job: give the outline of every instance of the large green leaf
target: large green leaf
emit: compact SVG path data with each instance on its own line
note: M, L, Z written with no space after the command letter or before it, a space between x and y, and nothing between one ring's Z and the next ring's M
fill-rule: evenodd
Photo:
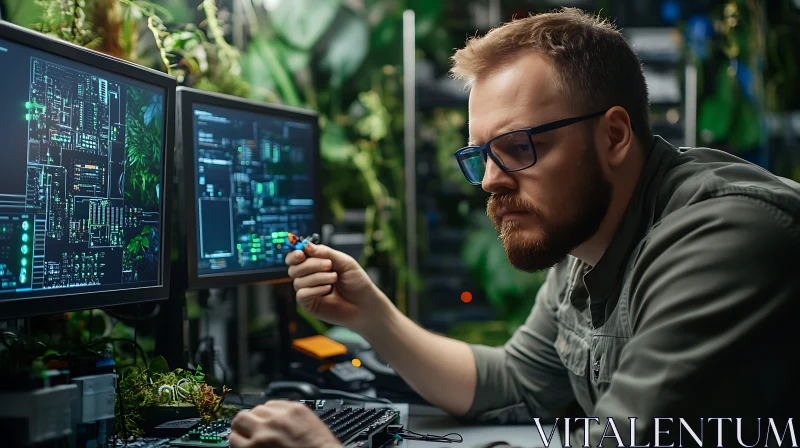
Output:
M332 121L328 121L323 128L321 134L321 155L324 160L331 162L340 163L345 162L355 154L356 148L347 138L345 129L340 125Z
M278 42L276 46L279 51L281 59L292 74L295 74L308 67L310 61L311 55L309 51L295 48L282 43L283 42Z
M193 21L194 12L192 8L188 6L186 0L161 0L159 3L162 7L169 11L173 23L189 23Z
M389 46L398 36L400 28L396 19L391 16L386 16L375 29L372 34L372 44L374 48L381 48Z
M285 104L293 106L303 106L295 84L292 71L285 60L288 51L287 47L276 38L255 37L251 42L247 53L244 58L244 74L245 80L254 86L263 88L272 91L277 90ZM295 53L290 59L291 63L298 67L302 64L307 64L307 60L298 60Z
M274 78L268 68L268 64L266 59L263 55L266 50L264 47L268 44L265 38L256 36L252 40L249 44L247 51L243 57L243 75L246 81L256 87L260 87L274 92L276 86Z
M714 93L700 105L700 111L697 117L697 128L700 132L700 136L703 144L727 140L731 130L731 124L733 120L734 107L734 85L727 66L721 66L717 72L715 88Z
M347 79L356 72L363 62L368 52L369 42L369 28L365 21L350 10L346 9L340 14L321 61L321 67L330 72L332 85L339 86Z
M698 117L698 127L703 144L707 144L714 142L722 141L727 139L731 128L731 115L732 103L717 97L712 97L702 103Z
M269 12L272 25L277 32L291 45L301 50L310 50L322 36L332 23L340 7L341 0L276 0L265 3Z
M159 356L154 359L150 365L150 371L153 373L163 373L165 374L170 372L168 364L166 360L163 356Z
M423 39L436 29L440 27L440 20L442 12L442 0L411 0L411 6L415 13L415 35L418 40Z
M760 141L760 118L754 106L750 103L743 100L737 109L729 139L730 147L734 149L746 151L757 147Z
M27 27L32 25L40 21L43 10L41 6L32 0L7 0L5 3L6 6L4 10L6 15L4 19L15 24Z

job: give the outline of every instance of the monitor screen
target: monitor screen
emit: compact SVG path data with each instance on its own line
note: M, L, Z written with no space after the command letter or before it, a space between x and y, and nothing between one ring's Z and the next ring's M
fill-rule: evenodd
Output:
M20 42L39 42L58 50L60 43L32 34L24 40L0 38L0 65L3 71L0 87L0 131L3 159L0 165L0 301L51 296L66 300L67 295L158 287L163 285L160 241L164 234L163 209L166 136L167 90L163 84L150 84L118 74L138 72L133 66L64 45L64 52L48 52ZM97 60L98 66L54 54L77 54ZM115 295L106 303L113 303L121 296ZM103 65L110 67L111 72L97 67ZM75 303L74 307L79 309L87 306Z
M316 199L319 179L315 172L318 147L315 116L281 114L208 104L196 100L191 103L195 200L197 272L199 278L211 276L249 274L286 269L283 246L288 232L306 236L317 231Z

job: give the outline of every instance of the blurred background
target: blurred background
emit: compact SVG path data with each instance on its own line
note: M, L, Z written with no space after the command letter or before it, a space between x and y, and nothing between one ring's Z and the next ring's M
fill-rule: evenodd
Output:
M448 76L450 55L468 39L516 17L570 5L600 13L620 26L643 62L650 91L654 131L677 146L709 146L726 150L781 175L800 181L800 112L800 0L599 0L595 1L471 0L0 0L3 18L59 38L174 75L181 85L320 111L325 209L322 241L355 256L398 307L428 329L474 343L502 345L528 315L545 274L517 273L509 264L485 213L486 193L466 182L451 155L467 141L467 90ZM229 384L265 384L275 370L279 341L278 316L286 312L291 321L287 331L294 337L337 332L340 339L357 338L293 310L280 309L293 292L290 285L259 285L189 294L184 333L190 360ZM121 338L135 337L148 355L156 353L157 322L140 314L97 310L69 314L53 320L78 337L91 337L91 332ZM137 357L128 346L133 364Z

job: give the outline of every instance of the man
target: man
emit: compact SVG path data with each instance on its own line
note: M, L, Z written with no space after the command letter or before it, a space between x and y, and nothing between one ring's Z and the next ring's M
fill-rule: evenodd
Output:
M704 148L678 150L650 132L647 90L639 60L614 26L572 8L514 21L471 41L455 54L453 73L470 84L469 125L471 145L455 154L467 178L492 194L486 208L513 266L529 272L551 268L528 320L504 347L474 346L427 332L399 312L352 258L322 245L311 245L286 257L300 304L317 318L358 331L422 397L454 415L477 421L518 421L549 417L575 399L596 424L587 425L591 446L620 444L645 444L654 442L656 417L684 417L698 433L698 418L773 418L783 431L787 416L796 415L799 398L796 323L799 313L800 276L792 265L800 248L800 196L797 185L723 152ZM283 403L264 406L235 420L233 446L261 446L253 441L270 439L277 446L337 446L329 432L304 409ZM717 446L717 423L706 423L706 446ZM675 424L670 435L661 433L662 446L678 438ZM743 443L753 444L757 433L744 430ZM635 417L635 440L630 440L630 418ZM721 423L725 439L736 432ZM616 432L605 428L613 418ZM306 426L299 432L292 418Z

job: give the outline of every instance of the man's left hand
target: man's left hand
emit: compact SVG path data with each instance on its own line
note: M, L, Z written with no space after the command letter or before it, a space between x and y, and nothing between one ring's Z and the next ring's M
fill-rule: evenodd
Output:
M233 419L231 432L228 438L231 448L342 448L341 444L331 432L311 410L302 403L289 401L274 400L258 406L247 412L241 412Z

